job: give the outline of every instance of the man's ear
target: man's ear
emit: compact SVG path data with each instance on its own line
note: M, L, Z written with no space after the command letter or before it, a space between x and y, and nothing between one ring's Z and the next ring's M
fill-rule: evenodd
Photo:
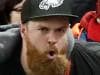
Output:
M22 38L25 36L26 30L26 25L22 24L20 26L20 31Z

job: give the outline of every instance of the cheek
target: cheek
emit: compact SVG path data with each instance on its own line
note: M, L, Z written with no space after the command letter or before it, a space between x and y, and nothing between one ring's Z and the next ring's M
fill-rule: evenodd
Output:
M66 54L68 42L67 41L67 35L64 35L58 42L56 45L56 46L60 53L65 54Z
M37 49L41 51L45 50L47 43L45 36L41 35L41 34L37 32L35 33L29 33L29 36L28 34L31 44L37 48Z

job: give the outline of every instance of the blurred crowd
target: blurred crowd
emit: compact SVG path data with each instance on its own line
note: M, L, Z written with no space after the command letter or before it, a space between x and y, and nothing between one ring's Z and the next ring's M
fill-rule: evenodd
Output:
M24 0L1 0L0 3L0 25L5 25L13 23L19 23L17 24L21 23L20 16L21 10Z
M91 41L96 42L100 42L100 33L99 35L100 29L100 0L95 0L96 2L95 1L93 6L96 8L92 8L91 6L92 10L90 10L84 13L80 19L79 22L77 22L73 25L72 30L75 38L79 40Z

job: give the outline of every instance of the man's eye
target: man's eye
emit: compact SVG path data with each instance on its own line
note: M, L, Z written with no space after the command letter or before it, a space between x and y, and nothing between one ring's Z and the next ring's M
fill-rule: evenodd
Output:
M57 32L65 32L67 30L63 28L60 28L55 31Z
M50 29L44 27L39 29L40 30L43 32L48 32L49 30Z

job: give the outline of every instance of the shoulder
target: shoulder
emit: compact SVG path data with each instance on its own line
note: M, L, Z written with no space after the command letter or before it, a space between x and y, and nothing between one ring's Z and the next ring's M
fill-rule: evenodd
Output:
M12 25L3 25L5 26L0 26L0 75L25 75L21 65L20 60L21 46L21 37L19 31L19 26L15 25L16 26Z
M84 73L84 75L89 75L94 74L95 75L99 75L100 73L100 43L94 42L88 42L80 41L76 41L73 51L71 56L72 64L72 69L73 67L72 72L73 74L71 75L74 75L75 72L77 75L83 75L82 73Z
M14 55L18 50L17 50L21 45L21 37L19 32L19 28L18 25L4 25L0 26L0 63L4 62L5 61L9 58L10 58L10 57L13 53L14 51Z
M81 41L77 41L76 39L74 49L76 49L83 52L85 51L91 53L92 53L98 56L99 58L100 56L100 43L98 42L93 42Z

